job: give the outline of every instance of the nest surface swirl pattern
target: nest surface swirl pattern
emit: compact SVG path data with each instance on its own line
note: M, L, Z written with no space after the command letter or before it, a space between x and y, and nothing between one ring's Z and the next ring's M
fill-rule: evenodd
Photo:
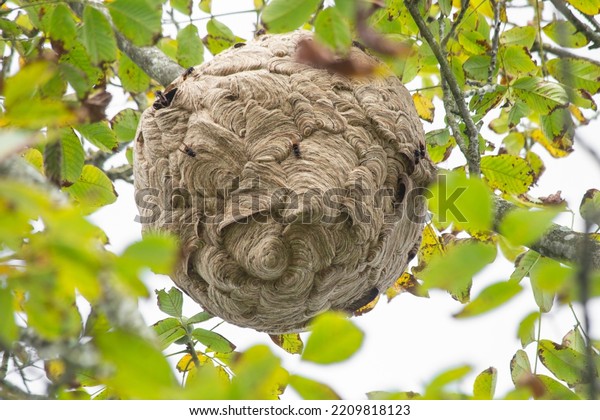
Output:
M416 192L430 182L435 169L426 154L423 130L409 93L395 76L350 78L298 62L295 54L299 42L312 36L307 32L266 36L247 44L239 44L186 73L173 82L141 118L135 145L135 178L136 198L144 230L170 231L180 239L181 259L172 277L174 282L209 312L237 325L271 333L283 333L302 330L313 317L327 309L354 312L390 287L406 267L419 245L426 203ZM354 46L349 59L369 65L379 65L378 60Z

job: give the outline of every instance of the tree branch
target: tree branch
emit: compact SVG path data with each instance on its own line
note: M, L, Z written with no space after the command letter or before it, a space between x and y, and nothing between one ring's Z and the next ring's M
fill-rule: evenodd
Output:
M589 235L574 231L566 227L559 225L553 223L545 234L541 237L539 241L529 247L544 256L559 261L571 264L578 265L582 262L582 256L580 252L580 245ZM498 232L500 224L506 215L518 207L509 202L496 197L495 204L494 231ZM600 269L600 242L591 239L588 244L589 250L589 264L591 268L595 270Z
M115 28L109 15L104 13L111 24L117 42L118 48L140 67L144 72L163 86L167 86L180 75L186 70L171 59L158 48L153 46L149 47L137 47ZM82 16L84 7L83 3L71 2L70 7L78 16Z
M569 58L585 60L590 62L600 67L600 61L595 60L591 58L587 57L580 56L569 51L546 43L544 43L541 45L536 41L533 45L531 51L536 52L545 53L549 53L561 58Z
M600 48L600 33L595 31L583 22L578 19L572 12L564 1L565 0L549 0L559 12L560 11L566 19L574 25L578 31L584 34L588 40L594 44L590 48Z
M438 43L421 16L418 7L418 2L414 0L405 0L405 4L414 21L417 25L422 36L427 41L439 64L441 77L444 78L453 97L455 103L466 126L467 135L469 139L469 144L467 152L465 156L468 162L469 172L475 176L479 176L480 172L479 132L473 120L466 104L464 95L451 69L446 56Z

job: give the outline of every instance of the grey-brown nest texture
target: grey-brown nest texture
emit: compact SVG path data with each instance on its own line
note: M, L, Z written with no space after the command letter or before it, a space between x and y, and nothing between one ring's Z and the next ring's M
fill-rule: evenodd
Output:
M406 267L419 244L425 210L424 200L416 193L432 179L433 167L425 152L424 134L409 93L396 77L350 78L298 62L295 52L299 41L310 37L310 33L300 32L284 35L268 35L247 44L239 44L176 79L141 118L135 149L135 177L136 197L144 230L170 231L180 239L181 257L172 279L207 311L234 324L276 334L301 330L316 315L329 309L353 312L390 287ZM354 46L349 57L353 62L372 65L380 62Z

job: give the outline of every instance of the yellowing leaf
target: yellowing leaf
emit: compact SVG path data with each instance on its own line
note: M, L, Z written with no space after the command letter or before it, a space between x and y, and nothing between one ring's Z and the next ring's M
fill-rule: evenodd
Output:
M525 47L529 49L532 47L536 37L536 29L532 26L518 26L505 31L500 34L500 43L507 46L511 45L515 45Z
M550 74L560 82L574 89L583 89L587 91L591 94L597 94L600 90L600 66L594 62L581 58L556 58L547 62L547 67Z
M0 347L7 348L17 339L18 329L15 320L15 315L13 311L13 305L14 299L10 289L0 287Z
M427 291L422 290L422 286L413 275L405 271L396 281L391 287L387 289L385 293L388 299L388 302L397 296L402 293L407 292L419 297L429 297Z
M493 399L494 394L496 386L497 378L497 371L494 367L490 367L479 374L476 378L473 387L473 391L474 399L479 400L489 400Z
M590 189L586 191L580 204L579 210L580 214L584 220L591 224L595 224L600 225L600 191L596 189Z
M572 151L572 144L565 143L560 141L558 142L554 142L548 139L543 132L539 129L535 129L530 133L531 139L538 143L546 149L553 157L558 158L564 157L569 155Z
M170 4L172 8L188 16L190 16L192 12L193 1L191 0L170 0ZM211 11L207 12L208 13Z
M321 364L329 364L339 362L348 359L359 349L362 344L364 334L350 321L343 315L338 313L328 312L321 315L317 316L311 324L311 332L306 343L302 359L308 361Z
M500 190L506 193L513 194L521 194L527 192L533 183L533 172L530 166L526 160L520 157L511 155L500 155L496 156L484 156L481 160L481 170L491 188Z
M593 16L600 13L600 0L565 0L570 4L576 8L583 13Z
M337 393L328 386L326 385L311 379L297 375L292 375L290 378L290 384L304 400L337 400L341 399Z
M563 20L555 20L544 27L543 30L546 35L560 46L568 48L579 48L588 44L589 42L585 35L577 30L577 29L571 22Z
M434 113L435 109L432 100L419 93L412 94L412 96L415 107L420 118L424 120L429 122L433 122L434 118Z
M159 343L161 350L165 349L173 343L178 340L185 336L186 332L181 324L178 319L172 318L166 318L152 325L152 328L158 337Z
M275 335L270 335L271 340L278 346L287 352L291 354L301 354L303 350L304 346L302 339L298 333L291 333L287 334Z
M231 369L236 373L233 379L229 392L228 399L277 399L285 388L289 380L289 373L280 366L280 360L272 354L268 347L264 345L257 345L245 351Z
M551 400L578 400L581 398L579 396L559 382L552 378L545 375L536 374L534 378L538 379L542 386L542 391L540 396L534 399Z
M213 18L208 21L206 28L208 33L206 39L206 45L210 52L215 55L228 48L238 42L243 42L243 39L235 36L231 30L224 24Z
M526 316L519 324L517 335L521 342L522 347L525 348L529 344L535 341L535 327L540 317L539 312L532 312Z
M511 376L513 383L517 386L521 386L526 385L527 382L532 375L532 371L531 367L527 353L522 350L518 350L515 354L511 360L510 364Z
M559 107L566 105L568 101L568 97L566 91L559 84L547 81L537 77L526 76L517 80L512 84L511 89L514 95L529 106L532 110L540 113L545 114Z
M598 377L598 372L597 364L599 366L600 359L596 357L596 365L592 366L587 366L585 354L576 351L572 349L548 340L540 340L539 344L538 355L541 362L559 379L565 381L570 387L578 384L587 383L588 378L587 369L592 369L592 377Z
M419 263L417 267L413 268L413 273L417 273L423 270L430 261L435 257L445 253L445 248L439 236L431 224L427 224L423 231L421 244L418 253L418 257Z
M532 59L530 54L527 48L523 46L512 45L500 49L499 56L502 66L507 73L514 76L530 73L537 71L537 65Z
M279 33L291 31L296 29L309 19L312 14L316 12L321 0L271 0L263 10L262 15L262 20L268 32Z
M150 82L150 77L128 57L124 54L120 54L118 69L118 74L124 90L134 93L139 93L144 92L148 89Z
M128 108L119 112L111 121L111 126L119 142L128 142L133 141L136 133L140 117L140 113L133 109Z
M545 137L555 146L561 149L569 152L573 150L572 148L575 128L573 122L570 112L565 108L558 108L547 114L539 116L542 127L542 131Z
M507 302L519 293L523 289L517 282L507 282L505 281L492 284L481 291L479 295L466 305L459 312L454 315L455 318L464 318L479 315L489 311Z
M183 356L178 362L175 368L180 372L189 372L197 368L193 359L192 355L188 353ZM208 357L201 353L195 354L201 367L209 361Z

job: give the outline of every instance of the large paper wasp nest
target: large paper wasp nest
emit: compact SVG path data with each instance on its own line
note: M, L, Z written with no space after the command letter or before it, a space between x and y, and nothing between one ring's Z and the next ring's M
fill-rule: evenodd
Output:
M249 44L238 44L206 63L189 70L171 84L141 119L135 147L135 179L136 197L144 230L170 231L180 239L181 259L172 277L174 282L209 312L232 323L273 334L302 330L313 317L326 310L356 311L390 287L406 267L418 248L426 206L419 192L432 178L433 166L426 154L423 130L408 92L395 76L348 77L298 60L298 43L311 42L309 32L298 32L285 35L267 35ZM354 65L379 66L378 60L354 46L347 61Z

